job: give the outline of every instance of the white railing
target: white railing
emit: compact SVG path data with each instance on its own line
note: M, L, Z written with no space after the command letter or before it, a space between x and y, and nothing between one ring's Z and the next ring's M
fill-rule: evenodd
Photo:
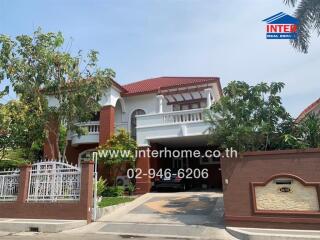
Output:
M136 116L137 120L137 128L153 126L164 125L173 124L186 123L199 122L203 122L204 117L204 113L203 113L205 109L191 109L193 110L188 110L176 111L168 112L153 114L140 115Z
M83 123L79 123L76 125L83 128L87 128L88 133L90 134L91 133L99 133L100 124L99 121L90 121L92 122Z
M18 170L10 170L8 171L0 171L0 201L16 201L18 194L19 185L19 181L20 171Z
M33 164L30 173L28 196L28 201L48 201L52 202L61 201L80 200L80 189L81 171L79 167L68 164L68 163L56 161L44 161Z
M173 112L167 113L163 115L163 121L165 124L168 123L176 123L195 122L202 121L203 119L203 109L198 109L194 110L189 110L185 111Z

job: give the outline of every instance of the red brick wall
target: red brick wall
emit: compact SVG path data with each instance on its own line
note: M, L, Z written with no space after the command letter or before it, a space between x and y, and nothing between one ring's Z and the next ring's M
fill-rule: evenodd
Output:
M0 202L0 218L20 218L43 219L53 219L76 220L87 220L88 223L91 222L91 213L93 186L93 162L87 162L82 164L81 185L80 201L56 202L57 203L41 202L27 202L28 191L29 175L30 166L23 166L20 171L19 194L16 202Z
M307 150L293 150L245 153L238 158L234 159L226 158L221 158L222 177L224 194L225 216L225 221L227 226L255 227L278 228L315 229L320 229L320 212L311 214L295 213L285 214L287 213L257 213L254 211L253 196L251 189L251 183L256 182L266 182L272 175L290 174L298 177L302 179L306 182L312 182L320 184L320 149L311 149ZM228 184L226 182L227 178Z

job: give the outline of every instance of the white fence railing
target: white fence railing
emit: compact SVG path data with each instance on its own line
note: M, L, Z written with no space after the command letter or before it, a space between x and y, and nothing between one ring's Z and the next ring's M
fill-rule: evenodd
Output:
M9 171L0 171L0 201L16 201L18 194L19 185L19 181L20 171L18 170L11 170Z
M71 165L67 163L54 161L45 161L33 164L30 174L28 196L28 201L51 201L49 202L61 201L80 200L80 190L81 170L79 167Z

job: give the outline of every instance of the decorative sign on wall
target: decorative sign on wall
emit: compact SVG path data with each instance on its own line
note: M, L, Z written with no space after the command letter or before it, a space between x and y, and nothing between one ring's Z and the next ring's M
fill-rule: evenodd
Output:
M255 206L255 211L305 211L303 212L312 211L319 211L319 200L317 188L318 186L313 184L309 184L298 178L297 179L288 177L278 177L280 178L275 178L265 183L252 183L253 190L253 194Z

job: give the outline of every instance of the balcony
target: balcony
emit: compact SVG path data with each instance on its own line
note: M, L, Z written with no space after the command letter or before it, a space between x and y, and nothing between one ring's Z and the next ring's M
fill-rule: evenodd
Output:
M85 135L78 136L78 134L71 134L70 139L71 137L72 145L86 144L99 143L99 128L100 126L99 121L91 121L93 122L82 123L80 124L79 122L78 126L85 128L87 128L87 134Z
M180 111L169 112L153 114L141 115L137 116L137 141L139 146L145 146L149 145L150 140L167 138L171 138L189 136L200 136L205 134L209 127L208 123L204 121L204 110L206 110L202 108L200 109L196 109Z

